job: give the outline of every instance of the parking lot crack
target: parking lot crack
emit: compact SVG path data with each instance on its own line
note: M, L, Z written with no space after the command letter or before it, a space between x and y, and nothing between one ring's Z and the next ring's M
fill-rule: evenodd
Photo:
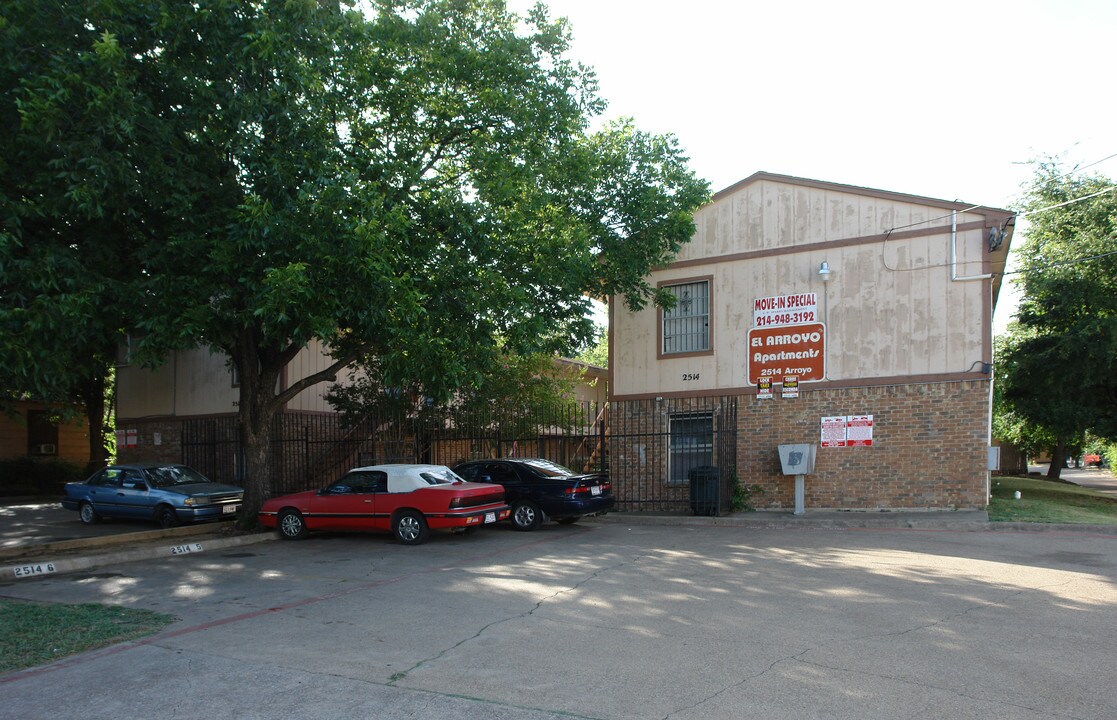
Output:
M411 673L428 664L435 662L464 645L479 638L486 633L489 629L502 624L530 617L547 603L557 598L577 591L584 586L604 574L637 562L645 555L641 555L597 570L587 575L575 584L555 591L541 598L529 609L517 614L495 620L481 627L473 634L460 640L452 645L429 657L418 661L410 668L393 674L389 679L388 686L394 686L403 680Z

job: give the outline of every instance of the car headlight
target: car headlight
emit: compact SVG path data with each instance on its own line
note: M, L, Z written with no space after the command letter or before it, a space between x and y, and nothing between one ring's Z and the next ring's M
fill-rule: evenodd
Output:
M210 504L211 501L207 498L195 498L191 497L184 500L184 505L189 506L196 506Z

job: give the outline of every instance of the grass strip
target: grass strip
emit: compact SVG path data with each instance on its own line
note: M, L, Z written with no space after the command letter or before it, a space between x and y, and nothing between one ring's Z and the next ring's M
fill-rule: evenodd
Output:
M64 657L151 635L173 622L173 617L147 610L90 604L69 605L32 603L0 598L0 673L6 673L52 662Z
M988 509L989 521L1000 522L1065 523L1070 524L1117 524L1117 497L1103 494L1091 489L1063 482L1034 478L1010 477L994 477L992 484L992 496ZM1015 499L1013 494L1018 491L1022 494L1020 499Z

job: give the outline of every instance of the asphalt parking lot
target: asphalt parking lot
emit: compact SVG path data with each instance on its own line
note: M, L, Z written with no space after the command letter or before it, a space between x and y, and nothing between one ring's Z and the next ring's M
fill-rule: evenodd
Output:
M294 543L276 541L4 583L0 595L28 600L113 603L171 613L179 620L157 636L0 677L0 718L275 718L858 718L1117 718L1117 690L1112 677L1113 637L1117 636L1117 534L1072 532L1008 533L942 529L762 529L717 525L628 524L615 517L571 526L546 525L534 534L493 527L465 536L438 535L421 547L404 547L383 536L330 536Z

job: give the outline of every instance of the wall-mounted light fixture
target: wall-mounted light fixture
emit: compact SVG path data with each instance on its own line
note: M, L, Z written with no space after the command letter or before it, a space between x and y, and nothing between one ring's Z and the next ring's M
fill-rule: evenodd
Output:
M827 261L822 261L822 262L818 271L818 276L824 283L829 281L832 273Z

